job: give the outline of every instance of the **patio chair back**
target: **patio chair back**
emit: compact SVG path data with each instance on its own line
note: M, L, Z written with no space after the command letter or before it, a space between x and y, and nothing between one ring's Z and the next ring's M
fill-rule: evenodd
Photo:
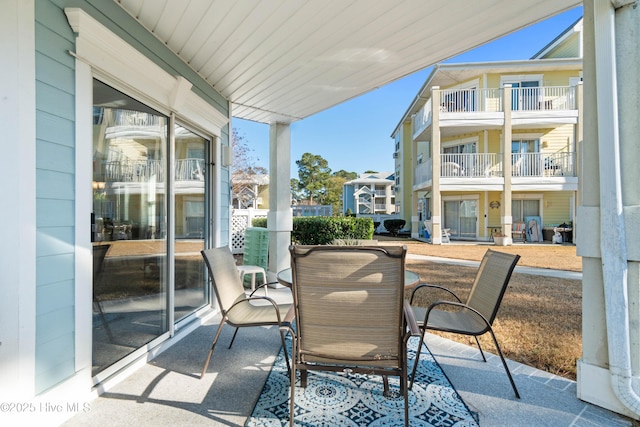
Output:
M332 246L294 246L292 252L293 294L297 325L300 337L298 345L302 361L327 361L332 360L349 361L354 364L398 364L397 360L402 354L401 348L403 323L404 259L403 247L376 248Z
M406 341L408 337L404 325L404 272L406 247L332 246L307 246L298 245L290 247L292 262L292 287L296 324L294 346L292 382L292 403L296 369L301 369L301 386L306 386L306 371L311 369L341 371L346 367L357 372L401 377L401 388L405 395L405 408L409 408L406 393L407 388Z
M515 242L517 237L518 238L522 240L522 242L526 242L526 224L522 221L517 221L513 223L512 230L512 237Z
M213 287L220 310L225 314L231 306L239 300L245 298L245 291L238 272L234 258L229 248L225 246L226 247L214 248L202 251L203 257L210 273L210 277L213 283Z
M510 254L491 250L487 250L482 260L478 270L471 290L467 300L466 305L473 308L485 317L491 326L495 318L508 285L513 271L519 259L519 255Z

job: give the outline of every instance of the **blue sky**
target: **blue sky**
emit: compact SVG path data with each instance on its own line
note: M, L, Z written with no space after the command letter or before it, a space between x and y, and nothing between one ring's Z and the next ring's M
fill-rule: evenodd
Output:
M429 67L390 84L295 123L291 124L291 177L297 177L298 171L295 162L306 152L319 155L326 159L332 171L344 170L361 173L367 170L382 171L393 171L394 163L392 156L394 145L390 136L404 113L431 71ZM462 54L443 62L471 62L528 59L551 41L582 15L583 8L579 7ZM232 124L249 148L255 165L269 168L269 125L234 118Z

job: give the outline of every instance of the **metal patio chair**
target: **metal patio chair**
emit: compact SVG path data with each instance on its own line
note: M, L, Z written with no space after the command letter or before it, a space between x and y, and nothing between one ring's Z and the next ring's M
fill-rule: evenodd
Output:
M514 243L516 240L516 238L518 238L524 243L526 243L526 224L522 221L517 221L513 223L512 228L512 236Z
M407 342L412 333L418 335L419 331L410 307L404 299L404 273L406 246L375 247L359 246L307 246L297 245L290 247L292 271L292 287L296 326L293 338L290 409L290 425L294 426L294 401L296 382L296 372L300 369L300 387L306 387L308 370L357 372L383 376L384 392L388 393L388 375L400 377L400 390L404 398L405 426L409 425ZM406 329L407 322L412 328Z
M483 359L486 363L486 359L477 336L490 333L510 382L517 398L520 396L492 328L493 323L514 269L520 257L519 255L509 254L491 250L487 250L482 260L467 300L463 303L455 293L441 286L426 284L419 285L413 290L410 300L414 314L422 331L416 361L418 359L427 330L432 330L474 336ZM417 292L423 292L430 289L444 291L451 295L456 300L448 301L444 300L434 301L428 308L413 306L413 300ZM412 371L411 387L415 378L416 364Z
M213 288L218 302L222 317L206 360L201 375L201 379L206 372L220 334L225 323L237 327L229 345L230 350L240 327L267 326L277 325L280 329L280 334L288 369L290 369L289 359L287 353L284 336L285 326L283 320L291 305L287 304L278 304L271 298L264 296L246 296L232 253L228 247L222 247L201 251L210 276ZM257 301L263 301L267 304L257 305Z

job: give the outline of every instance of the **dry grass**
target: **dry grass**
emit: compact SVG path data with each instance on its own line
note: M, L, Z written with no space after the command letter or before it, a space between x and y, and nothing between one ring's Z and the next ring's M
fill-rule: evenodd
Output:
M576 379L576 361L581 355L581 281L570 280L514 273L495 322L494 329L505 356L513 360L571 379ZM516 245L507 247L490 247L495 250L521 254L518 266L526 266L581 271L581 259L576 255L574 246L552 245ZM419 273L422 281L443 286L454 291L463 301L469 292L477 269L422 261L407 260L408 268ZM409 253L461 259L480 260L489 246L484 245L431 245L405 239L402 243L408 246ZM450 334L441 335L469 345L475 345L474 338ZM486 350L496 353L489 334L481 337L481 343ZM440 294L433 294L428 298L424 297L417 300L418 304L426 306L433 300L445 298Z

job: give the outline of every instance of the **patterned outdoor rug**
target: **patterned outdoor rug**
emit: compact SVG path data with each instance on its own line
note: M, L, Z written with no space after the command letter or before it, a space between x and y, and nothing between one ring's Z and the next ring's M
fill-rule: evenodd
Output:
M377 376L309 371L306 389L296 388L295 407L295 425L308 427L359 426L375 427L404 425L404 401L399 389L398 377L389 377L391 396L387 398L383 396L382 376ZM409 392L410 416L410 426L454 426L459 427L478 426L476 420L449 381L425 345L421 353L414 386ZM283 354L281 349L252 413L245 425L249 427L260 426L287 426L289 421L289 379ZM409 370L413 367L419 337L412 337L408 345Z

